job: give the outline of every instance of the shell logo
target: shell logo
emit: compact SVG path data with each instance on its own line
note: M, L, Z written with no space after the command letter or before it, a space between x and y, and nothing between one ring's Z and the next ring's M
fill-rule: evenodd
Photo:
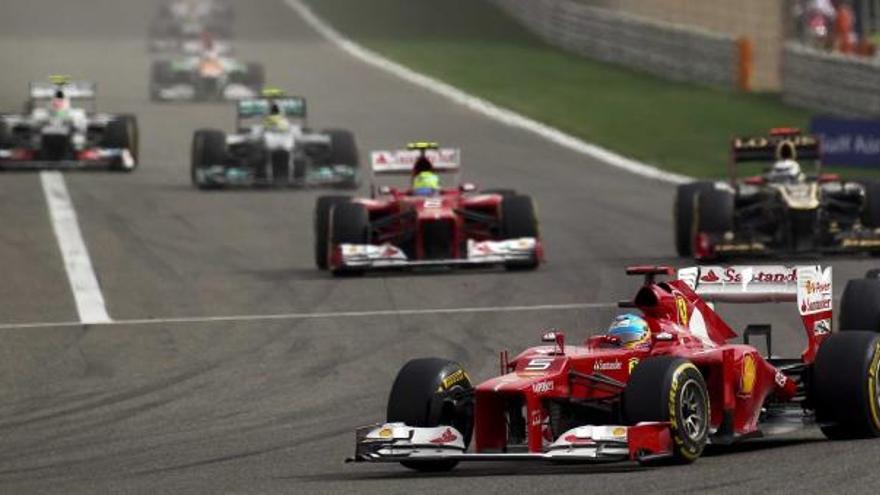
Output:
M688 307L687 302L682 296L677 296L675 300L677 309L679 322L684 326L688 325L689 318L688 315Z
M741 393L745 395L751 394L754 389L756 378L756 364L754 356L750 354L746 354L743 358L742 365L742 371L740 389Z

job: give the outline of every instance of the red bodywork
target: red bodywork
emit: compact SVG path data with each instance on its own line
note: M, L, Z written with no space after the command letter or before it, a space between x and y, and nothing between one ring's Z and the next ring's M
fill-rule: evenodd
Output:
M555 344L530 348L509 361L505 351L501 356L502 375L480 384L475 391L475 448L477 453L508 452L517 437L510 434L508 427L517 411L523 411L525 445L530 453L540 453L560 432L551 430L551 403L587 402L606 406L611 412L606 424L615 424L614 411L619 410L620 395L632 371L640 361L653 356L673 355L687 359L697 367L705 378L710 400L712 441L731 440L759 434L759 419L763 406L769 403L789 404L798 399L797 377L776 368L752 346L727 343L737 335L684 280L653 282L653 275L672 272L669 268L637 267L629 270L629 274L645 274L647 279L632 302L623 305L640 309L652 332L652 341L642 349L623 349L606 335L592 337L579 345L565 345L563 335L555 334ZM630 454L634 460L638 453L662 454L669 445L669 429L662 423L646 423L629 429ZM831 317L829 310L803 317L809 344L799 363L805 366L812 362L818 347L827 334L814 330L816 321Z
M355 198L353 202L362 204L368 209L372 233L370 244L378 246L389 245L405 250L410 261L437 261L438 265L445 262L468 261L468 241L501 241L502 195L492 193L486 194L470 192L471 186L444 189L434 196L413 196L409 190L401 191L390 187L373 198ZM342 254L339 246L331 246L330 267L336 267L342 265ZM537 237L534 254L538 262L543 261L543 249Z

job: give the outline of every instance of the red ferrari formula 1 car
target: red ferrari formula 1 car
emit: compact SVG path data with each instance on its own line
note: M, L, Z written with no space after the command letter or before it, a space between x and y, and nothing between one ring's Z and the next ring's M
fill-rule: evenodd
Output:
M414 143L406 150L372 152L372 198L352 198L345 196L325 196L318 199L314 219L316 265L322 269L329 269L336 275L358 273L373 269L433 266L502 265L509 269L534 269L543 258L533 199L510 190L477 191L475 185L459 181L460 150L440 148L435 143ZM396 177L402 186L376 183L380 178L392 180ZM412 187L422 177L430 187ZM442 187L441 180L453 184Z
M400 371L392 387L387 407L387 423L360 428L356 434L355 462L396 462L421 471L449 470L460 461L497 460L591 461L694 462L707 444L728 444L756 436L778 434L817 424L829 439L880 437L880 316L876 307L862 304L880 297L880 281L868 279L848 282L841 305L841 331L832 333L831 269L816 266L706 267L680 269L677 280L655 281L656 276L674 274L669 267L632 267L627 273L646 277L634 300L620 305L640 310L648 338L629 346L611 332L589 338L581 345L567 345L562 332L547 332L542 339L549 344L529 349L512 359L501 352L500 375L474 387L464 369L455 362L435 358L410 360ZM744 331L744 345L730 342L736 335L713 309L712 301L734 303L795 301L806 331L808 346L800 357L783 359L770 354L770 327L750 324ZM757 336L766 338L767 356L748 343Z

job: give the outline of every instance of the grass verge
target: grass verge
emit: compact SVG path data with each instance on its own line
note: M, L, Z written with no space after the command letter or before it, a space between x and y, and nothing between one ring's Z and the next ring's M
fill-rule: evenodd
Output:
M773 126L807 127L810 113L784 104L776 95L738 93L674 82L571 55L543 43L495 7L482 0L307 0L317 13L350 38L398 62L456 86L468 92L531 117L606 148L675 172L706 178L725 175L730 137L737 134L762 133Z

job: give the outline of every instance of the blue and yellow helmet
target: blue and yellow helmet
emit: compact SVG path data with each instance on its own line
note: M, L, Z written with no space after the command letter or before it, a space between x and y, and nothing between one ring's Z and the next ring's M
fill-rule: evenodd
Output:
M629 348L634 348L649 343L651 338L651 333L647 322L640 316L633 314L624 314L616 317L609 326L608 335L618 339L622 347Z

